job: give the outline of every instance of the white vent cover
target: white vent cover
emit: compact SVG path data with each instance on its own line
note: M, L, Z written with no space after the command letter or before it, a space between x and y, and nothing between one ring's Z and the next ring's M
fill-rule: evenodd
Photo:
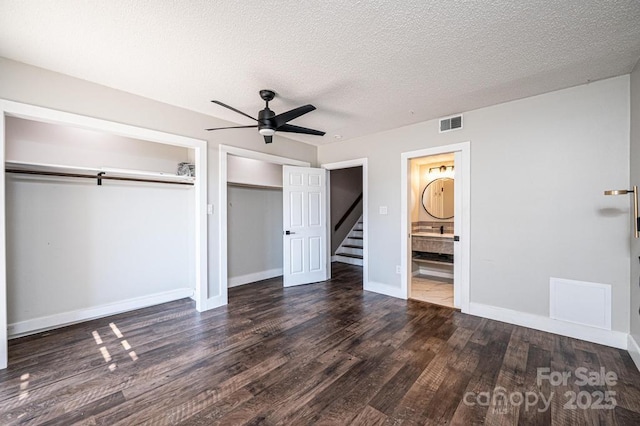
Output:
M458 116L453 116L445 118L440 119L439 124L439 132L441 133L461 129L463 126L462 115L456 115Z
M551 277L550 282L550 318L603 329L611 331L611 286L606 284L585 282Z

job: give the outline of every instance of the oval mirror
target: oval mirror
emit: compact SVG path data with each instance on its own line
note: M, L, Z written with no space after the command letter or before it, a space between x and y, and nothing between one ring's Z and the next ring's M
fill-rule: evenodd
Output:
M428 214L438 219L450 219L454 217L454 179L450 178L439 178L430 182L425 188L422 195L422 204Z

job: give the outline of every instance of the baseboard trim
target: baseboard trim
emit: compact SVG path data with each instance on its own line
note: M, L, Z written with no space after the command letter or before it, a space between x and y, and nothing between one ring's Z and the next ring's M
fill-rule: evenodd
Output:
M182 288L140 297L78 310L70 311L13 323L8 325L8 337L12 339L89 320L108 316L124 312L147 307L193 296L194 290L190 288Z
M637 342L631 334L629 334L627 340L627 348L628 352L639 371L640 371L640 347Z
M247 284L268 279L284 275L283 274L283 269L281 268L274 269L258 272L235 277L228 277L228 286L229 288Z
M363 286L364 291L369 291L393 297L403 299L407 299L406 295L402 295L402 289L399 287L392 286L382 283L370 281Z
M470 303L469 314L530 328L551 333L574 338L626 350L628 343L627 334L623 332L608 330L557 320L542 316L499 307L475 303Z

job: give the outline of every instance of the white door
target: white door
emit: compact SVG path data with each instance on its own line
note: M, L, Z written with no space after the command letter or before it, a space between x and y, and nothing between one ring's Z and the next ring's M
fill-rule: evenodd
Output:
M284 165L283 170L283 252L284 256L283 279L285 287L323 281L328 279L327 244L326 195L326 169L288 166Z

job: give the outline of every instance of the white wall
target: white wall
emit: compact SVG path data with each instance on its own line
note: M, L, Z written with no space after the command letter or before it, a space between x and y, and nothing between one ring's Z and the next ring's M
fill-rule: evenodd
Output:
M283 178L282 165L249 158L232 155L227 156L227 182L245 185L252 185L268 187L277 187L282 188L282 180Z
M194 213L188 200L193 198L193 187L170 185L105 181L98 187L95 180L89 180L8 174L6 178L6 202L8 323L13 324L177 290L195 287L192 272L194 259L188 256L191 239L188 225ZM177 163L188 158L188 149L100 134L96 132L18 119L8 118L7 123L7 160L50 163L92 167L106 166L154 171L175 172Z
M178 163L189 161L189 149L181 147L149 142L83 129L9 117L7 121L6 135L9 142L6 147L6 159L12 160L97 168L107 167L133 169L157 172L176 173Z
M369 157L369 230L370 280L400 288L400 275L395 274L395 267L400 264L400 153L471 140L471 247L470 270L471 301L547 317L549 313L549 278L556 277L610 284L612 288L613 330L627 331L629 322L629 285L628 210L612 210L611 197L603 197L603 190L612 187L625 187L629 182L629 76L623 76L468 112L463 130L438 134L438 121L434 120L351 140L319 147L318 158L320 164ZM379 215L379 206L388 206L388 215Z
M281 275L283 264L283 208L282 189L270 188L240 187L229 184L227 193L228 213L228 268L229 286L239 283L253 282L260 279Z
M274 143L267 145L258 133L247 130L208 132L203 129L234 124L205 115L92 83L39 68L0 58L0 98L26 103L132 125L200 139L208 140L208 162L210 170L208 185L208 201L215 205L218 198L218 145L224 144L310 162L316 164L316 147L294 141L278 135L274 135ZM208 216L209 264L209 295L214 296L220 292L218 276L215 272L219 270L217 250L215 244L218 239L219 206L214 206L214 214ZM210 104L209 99L214 94L203 94L203 104Z
M189 245L188 222L193 215L188 208L188 197L193 198L192 189L159 187L148 185L116 184L106 181L100 188L93 182L41 180L10 175L6 179L8 324L129 300L194 286L190 273L193 268L187 254Z
M636 185L640 187L640 61L635 68L631 75L631 126L630 130L631 138L630 161L630 180L629 187ZM637 343L640 343L640 239L631 238L631 249L630 298L630 312L631 334ZM622 209L626 206L631 206L629 196L620 196L614 198L624 198L620 201ZM631 213L631 222L629 226L633 227L633 216ZM640 356L637 363L640 369ZM625 188L622 185L619 189Z

